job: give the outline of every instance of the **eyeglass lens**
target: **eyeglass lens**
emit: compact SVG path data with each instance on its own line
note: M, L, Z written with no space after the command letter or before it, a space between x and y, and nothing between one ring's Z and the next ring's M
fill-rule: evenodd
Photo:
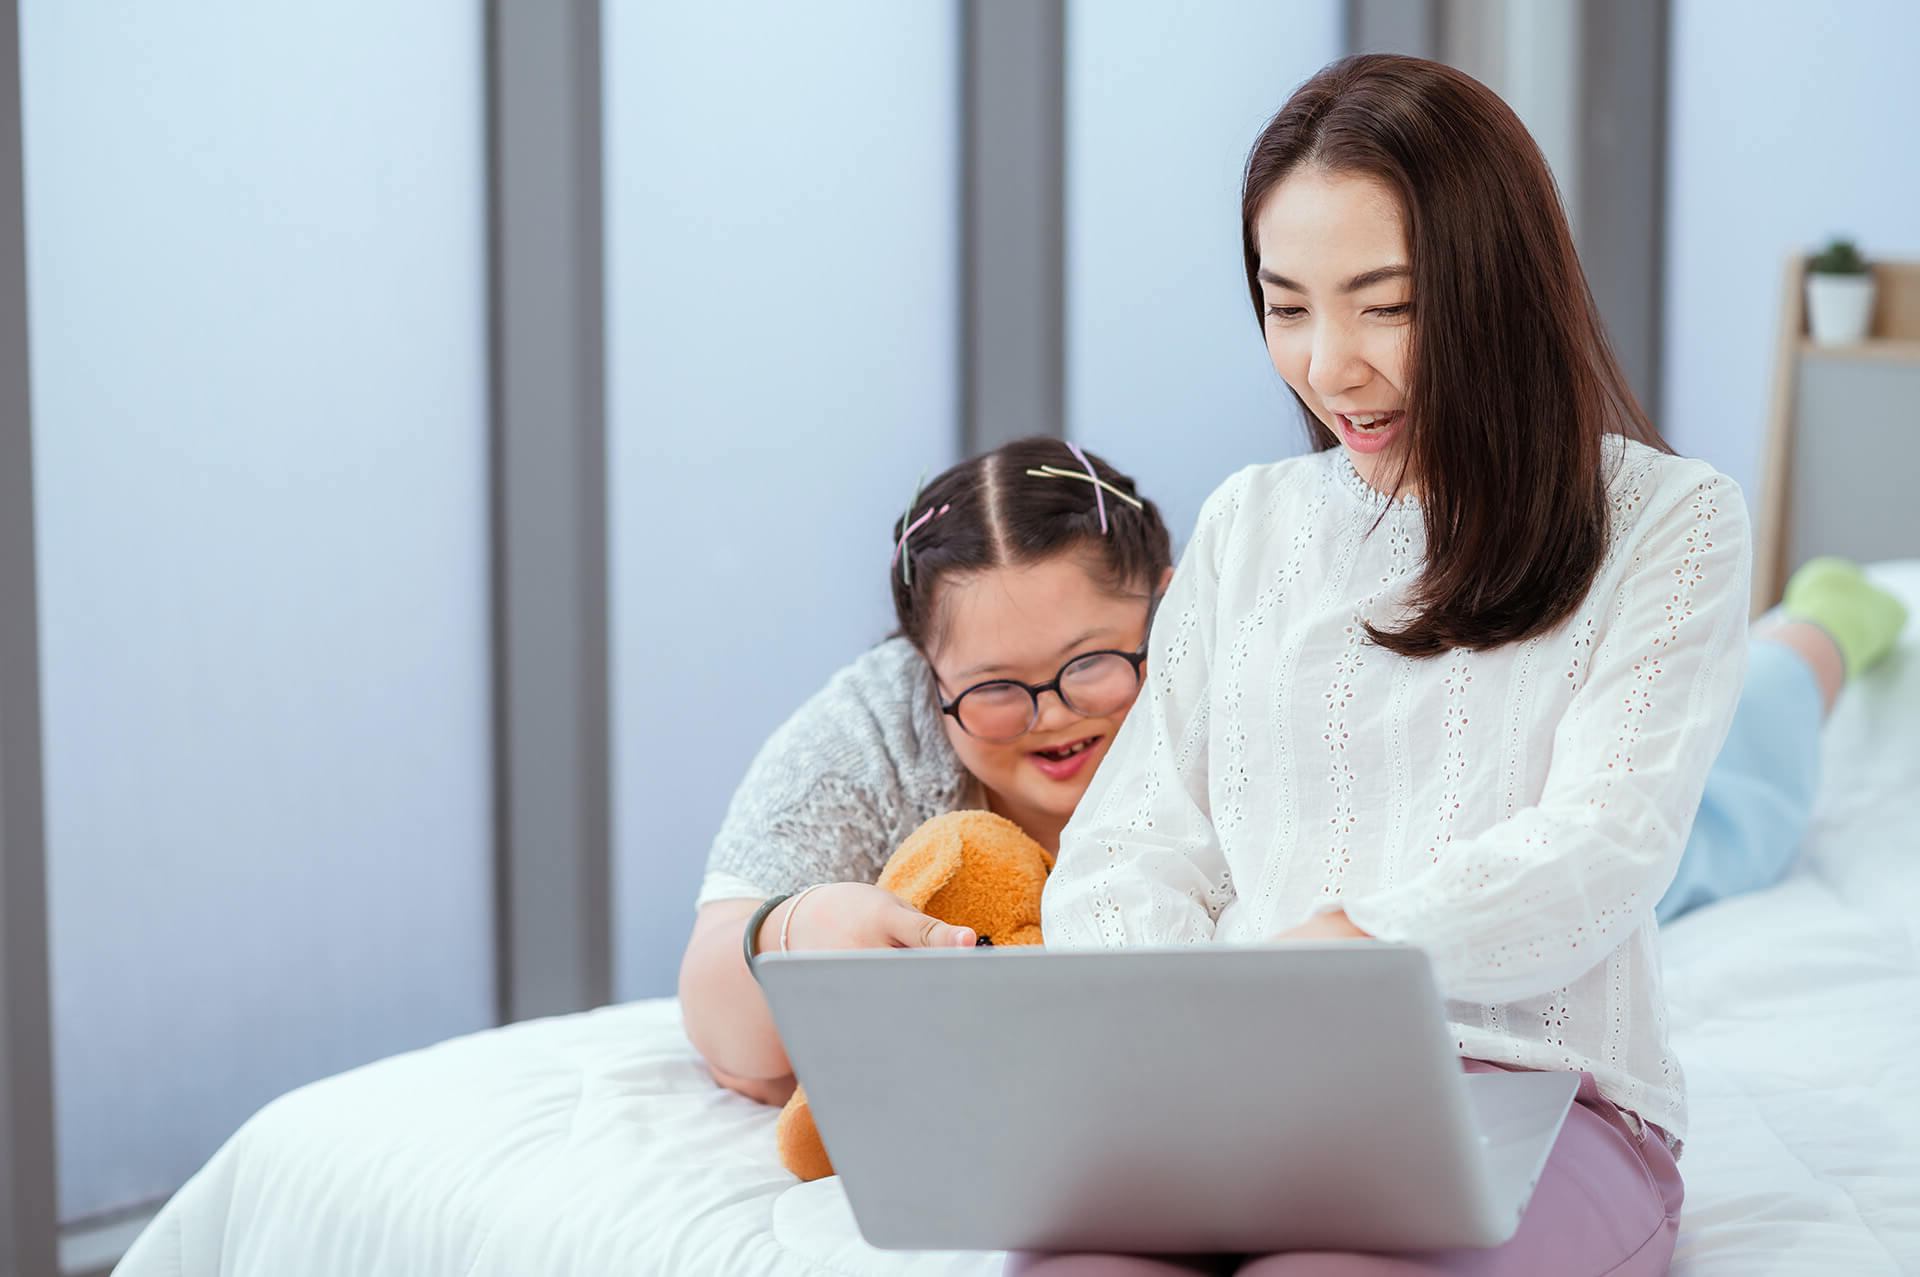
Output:
M1068 664L1059 675L1059 695L1071 710L1083 715L1096 716L1116 711L1126 705L1138 690L1138 676L1134 664L1117 653L1094 653ZM961 727L971 735L990 742L1006 742L1025 734L1038 719L1038 703L1026 686L1012 681L983 684L966 692L955 707Z

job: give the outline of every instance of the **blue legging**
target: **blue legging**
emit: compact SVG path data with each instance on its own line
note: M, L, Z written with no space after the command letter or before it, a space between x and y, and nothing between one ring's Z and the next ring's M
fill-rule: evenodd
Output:
M1673 884L1655 909L1662 924L1704 904L1776 883L1792 864L1809 823L1818 776L1823 700L1815 675L1802 657L1783 644L1758 640L1751 645L1748 674L1727 739L1708 776L1703 797Z

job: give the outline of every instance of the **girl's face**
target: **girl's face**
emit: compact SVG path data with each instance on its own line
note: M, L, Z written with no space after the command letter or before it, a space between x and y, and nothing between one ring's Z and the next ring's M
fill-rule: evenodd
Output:
M1133 653L1144 644L1150 607L1148 596L1114 596L1090 575L1077 554L1061 554L1030 565L999 567L943 582L939 601L944 627L929 658L943 704L978 684L1003 679L1034 685L1049 683L1075 658L1105 649ZM1004 744L985 741L967 733L952 714L941 718L961 763L989 790L996 809L1050 847L1085 791L1132 703L1100 716L1084 716L1068 708L1056 693L1040 695L1038 716L1028 733Z
M1392 492L1404 456L1406 393L1412 323L1411 264L1401 207L1393 191L1375 179L1308 168L1298 169L1270 192L1255 221L1264 308L1264 334L1273 365L1305 404L1337 438L1358 471L1376 489ZM1415 476L1407 475L1399 490L1413 488Z

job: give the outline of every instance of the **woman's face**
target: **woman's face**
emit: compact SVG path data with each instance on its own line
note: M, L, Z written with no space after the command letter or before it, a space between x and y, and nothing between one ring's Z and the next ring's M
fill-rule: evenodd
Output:
M1319 420L1335 435L1358 471L1375 488L1391 492L1404 455L1406 394L1412 319L1411 264L1401 207L1393 191L1375 179L1308 168L1298 169L1270 192L1255 221L1266 342L1275 368ZM1415 487L1411 474L1398 489Z
M941 585L942 631L929 657L943 704L983 681L1006 679L1034 685L1050 682L1076 657L1102 650L1137 652L1145 638L1151 601L1145 595L1115 596L1093 578L1076 554L1062 554L1030 565L999 567L950 580ZM1072 814L1132 703L1101 716L1083 716L1067 708L1055 693L1041 694L1038 717L1027 734L1007 743L991 743L967 734L952 715L942 715L944 727L962 763L994 795L996 809L1044 841Z

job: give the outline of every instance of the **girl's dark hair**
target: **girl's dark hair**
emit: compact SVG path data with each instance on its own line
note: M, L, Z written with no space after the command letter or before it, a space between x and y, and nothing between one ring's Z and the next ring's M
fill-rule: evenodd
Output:
M941 627L940 585L954 576L998 567L1030 564L1064 552L1079 552L1102 585L1116 592L1153 593L1172 560L1169 534L1154 503L1141 497L1141 508L1104 493L1108 531L1102 534L1093 484L1083 479L1039 477L1027 473L1047 466L1085 472L1076 456L1061 439L1035 437L1017 440L949 468L925 487L916 506L893 523L893 542L898 546L904 526L929 511L947 510L914 530L904 552L910 561L911 584L904 582L900 563L893 564L890 580L898 630L925 654L938 640ZM1102 480L1129 495L1139 497L1133 480L1090 452L1085 454Z
M1300 87L1261 132L1247 160L1241 200L1246 279L1257 316L1265 323L1256 222L1269 193L1302 168L1373 177L1398 194L1411 255L1413 323L1406 405L1406 466L1417 481L1426 534L1426 561L1412 592L1412 617L1394 631L1367 626L1373 641L1407 656L1428 656L1458 647L1485 649L1544 633L1568 617L1584 598L1601 564L1608 536L1603 437L1615 432L1670 452L1653 428L1615 360L1586 281L1549 168L1523 124L1496 94L1467 75L1438 63L1403 56L1364 55L1333 62ZM1338 447L1337 438L1301 403L1315 449Z

